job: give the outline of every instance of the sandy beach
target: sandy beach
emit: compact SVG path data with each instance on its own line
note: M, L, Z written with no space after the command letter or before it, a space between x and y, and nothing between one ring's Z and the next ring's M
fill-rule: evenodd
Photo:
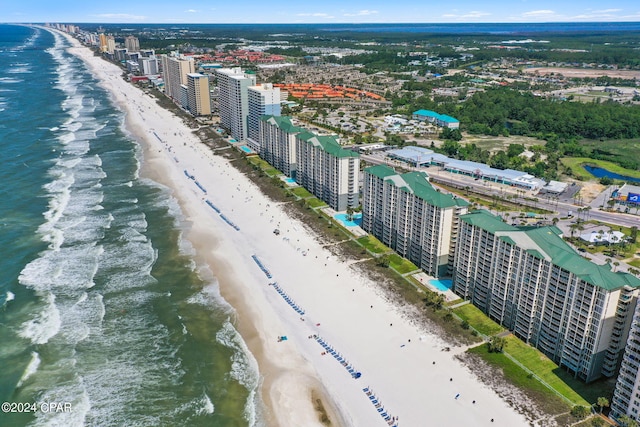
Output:
M126 127L143 146L142 174L171 188L188 222L185 236L196 250L197 261L214 272L222 295L237 311L235 324L257 361L262 378L261 395L265 404L264 413L269 426L322 426L314 400L320 398L333 426L390 426L381 414L385 413L403 427L435 425L462 426L522 426L531 424L453 357L466 349L452 347L450 352L441 351L448 344L429 331L422 329L403 314L403 309L389 302L372 281L363 277L320 245L303 224L287 216L282 206L267 199L258 188L224 158L215 155L173 114L159 107L154 99L122 79L122 69L96 56L76 40L67 36L73 45L71 52L84 60L126 115ZM344 364L326 350L322 343L338 352ZM268 269L271 279L258 266L253 255ZM347 366L362 375L354 379ZM272 232L276 227L282 232L277 236ZM278 336L286 336L287 340L279 341Z

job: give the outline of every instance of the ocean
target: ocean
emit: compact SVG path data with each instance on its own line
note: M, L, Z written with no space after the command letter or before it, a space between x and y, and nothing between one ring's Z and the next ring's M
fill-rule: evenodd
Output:
M0 401L12 403L0 413L0 426L261 426L258 366L233 325L235 312L220 296L214 273L194 261L193 248L182 237L183 216L168 188L139 175L142 149L124 127L124 117L80 60L66 52L67 41L43 29L14 25L0 25L0 170L0 365ZM27 402L30 412L15 413ZM54 408L43 403L66 404Z

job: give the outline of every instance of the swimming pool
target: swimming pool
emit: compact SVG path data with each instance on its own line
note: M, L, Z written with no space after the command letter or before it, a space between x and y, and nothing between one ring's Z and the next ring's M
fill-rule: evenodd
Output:
M342 222L343 226L348 227L350 227L361 226L362 222L362 213L357 213L353 214L353 220L351 221L347 220L348 216L347 214L337 214L333 217L341 222Z
M252 153L252 151L249 147L245 146L240 146L240 149L246 153Z
M433 279L428 282L438 290L444 292L450 290L452 286L452 280L447 280Z
M294 184L296 183L295 179L287 177L286 179L285 177L285 182L289 184Z
M235 139L231 138L229 141L232 143L236 143L238 141Z

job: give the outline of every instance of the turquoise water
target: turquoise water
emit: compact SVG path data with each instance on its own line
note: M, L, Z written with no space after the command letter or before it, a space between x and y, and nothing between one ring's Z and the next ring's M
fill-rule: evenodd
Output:
M295 179L287 177L286 179L285 177L285 182L289 183L290 184L294 184L296 183Z
M246 153L251 154L249 153L253 153L253 149L252 151L249 147L245 146L241 146L240 149Z
M440 279L431 279L429 282L430 284L440 291L444 292L450 290L452 287L452 280Z
M344 226L349 227L361 226L362 222L362 213L356 213L354 214L353 215L353 220L351 221L347 219L349 215L345 214L337 214L333 217L340 221Z
M235 139L231 138L229 141L232 143L236 143L238 141Z
M44 30L20 26L0 25L0 140L2 144L0 215L0 319L0 400L11 402L70 402L71 413L0 414L0 427L53 425L68 426L261 426L256 393L259 377L252 357L232 324L234 313L219 295L216 279L195 263L190 245L182 239L183 214L167 188L140 176L140 147L123 127L124 114L115 108L82 62L66 51L67 41Z

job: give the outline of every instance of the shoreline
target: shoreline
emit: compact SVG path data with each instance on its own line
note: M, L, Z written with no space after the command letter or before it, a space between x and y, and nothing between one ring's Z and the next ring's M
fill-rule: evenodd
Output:
M175 166L168 157L169 150L157 150L158 145L153 132L145 131L140 120L145 120L140 109L136 112L127 102L129 98L124 89L137 92L138 96L147 98L170 125L169 127L181 128L180 137L189 140L189 144L201 144L200 140L183 124L182 119L156 105L155 100L122 79L122 70L100 57L94 56L93 52L65 33L59 33L72 43L74 49L81 49L87 52L73 52L95 73L107 73L108 67L113 67L109 80L105 80L105 75L94 75L109 93L113 101L125 115L124 126L141 147L142 154L140 175L168 187L182 209L183 238L190 242L195 251L194 257L198 266L205 268L218 284L220 295L235 310L235 318L232 322L259 366L260 383L257 389L260 400L265 407L256 409L268 426L288 427L294 421L286 412L297 411L301 422L310 423L321 415L314 407L314 396L322 401L324 409L332 421L331 426L348 426L334 406L320 381L304 360L287 360L286 356L277 359L287 361L287 367L264 355L273 351L264 333L258 330L257 324L273 324L273 319L265 319L259 309L246 303L252 297L246 288L233 285L242 273L225 259L221 247L225 240L221 235L208 229L210 218L196 207L190 190L176 183L182 178L181 174L175 174ZM293 389L292 383L300 385L296 393L286 393L286 389ZM279 411L277 404L288 409ZM279 401L271 395L280 395ZM120 83L126 86L118 88Z
M183 235L195 248L198 265L210 265L218 281L221 295L236 311L235 325L258 363L261 378L260 391L267 424L277 426L326 426L319 419L314 402L317 395L332 421L331 426L383 426L387 424L363 389L373 390L390 415L398 418L398 426L422 426L426 419L435 424L490 426L530 425L528 421L509 406L454 357L467 349L453 347L451 352L443 352L444 341L407 318L402 308L388 301L375 283L359 274L320 245L305 226L287 215L281 205L266 198L252 182L221 156L216 156L172 113L159 107L154 99L122 79L122 69L98 56L67 34L59 33L72 43L71 52L86 63L126 117L126 126L144 150L140 174L171 188L189 225ZM354 380L343 366L324 352L314 335L319 336L342 354L363 376ZM302 316L291 309L271 284L276 280L279 288L305 309ZM206 200L218 207L240 230L233 229L213 211ZM274 276L268 279L252 259L255 254ZM188 170L205 189L216 191L205 193L184 175ZM281 230L281 236L273 236L273 227ZM287 335L288 341L278 342L277 337Z

